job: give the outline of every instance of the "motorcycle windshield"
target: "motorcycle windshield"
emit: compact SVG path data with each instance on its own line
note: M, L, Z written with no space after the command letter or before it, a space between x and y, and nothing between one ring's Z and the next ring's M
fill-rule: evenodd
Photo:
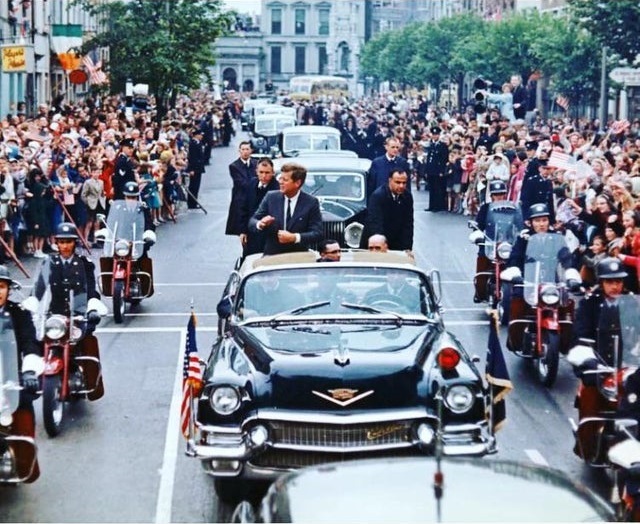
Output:
M524 228L520 207L512 202L506 201L493 202L488 206L485 233L486 237L485 244L485 252L487 257L493 261L496 257L496 249L501 243L508 242L512 247L518 234Z
M144 228L145 222L143 209L141 203L135 202L135 206L130 205L126 200L117 200L112 203L107 219L107 226L109 234L105 241L103 251L104 256L109 257L113 257L116 250L116 246L120 240L131 244L132 259L137 259L142 256L144 247L143 238Z
M640 296L636 295L622 295L616 301L613 309L617 308L619 322L616 322L615 314L613 320L600 322L598 330L599 343L605 343L612 340L615 335L619 335L619 348L621 351L622 359L621 363L623 367L640 367ZM606 316L604 310L600 317L602 318Z
M524 296L526 301L531 305L537 304L538 294L538 288L540 284L549 283L557 283L565 276L559 273L560 267L559 262L562 250L567 248L565 240L562 235L553 233L538 233L531 236L528 241L525 256L524 279Z
M16 341L10 316L2 316L0 319L0 425L5 425L6 417L11 414L17 409L19 401L19 382L18 353Z

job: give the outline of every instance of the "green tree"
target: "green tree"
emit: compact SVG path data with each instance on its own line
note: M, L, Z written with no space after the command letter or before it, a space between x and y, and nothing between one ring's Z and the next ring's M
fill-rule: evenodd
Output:
M633 65L640 53L640 39L638 39L638 27L640 27L640 3L636 0L597 1L591 0L568 0L569 12L573 21L587 30L599 46L607 46L623 60Z
M135 83L146 83L156 98L160 119L164 113L170 100L172 106L179 91L201 87L203 82L210 80L208 68L215 63L213 43L233 28L236 20L234 12L222 12L222 0L138 0L97 3L92 0L76 0L86 10L108 21L107 30L96 35L83 45L83 52L102 47L109 47L110 59L106 67L109 72L112 91L122 91L126 80L130 78Z
M377 80L385 80L382 76L382 70L380 62L380 57L382 52L387 46L392 35L392 31L386 31L378 34L373 38L367 42L362 51L360 57L360 67L364 75L371 76Z

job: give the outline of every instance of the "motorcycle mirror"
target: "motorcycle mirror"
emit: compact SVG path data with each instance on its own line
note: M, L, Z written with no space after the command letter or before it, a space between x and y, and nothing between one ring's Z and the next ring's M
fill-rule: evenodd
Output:
M106 224L106 217L104 214L98 213L96 216L97 220L101 222Z
M478 225L476 221L474 220L469 220L467 223L467 227L470 229L477 229L478 227Z

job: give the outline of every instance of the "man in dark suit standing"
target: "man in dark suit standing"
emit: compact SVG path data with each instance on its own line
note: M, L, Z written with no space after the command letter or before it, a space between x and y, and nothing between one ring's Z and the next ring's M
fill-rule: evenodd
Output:
M263 158L258 162L257 169L257 178L251 179L246 190L246 197L242 205L240 222L242 227L240 238L243 248L243 258L250 254L261 253L264 251L265 241L265 231L251 231L249 228L249 220L258 208L267 192L274 191L279 189L279 184L275 177L273 163L270 158Z
M527 107L528 95L526 87L522 85L522 77L519 75L512 75L510 81L513 88L512 94L514 115L516 119L524 119L527 112Z
M192 137L189 142L188 155L187 159L188 165L187 170L189 173L189 186L188 188L190 195L188 195L187 203L189 209L198 209L199 207L197 200L200 187L202 174L205 170L205 165L206 161L205 154L205 145L203 142L203 132L201 128L195 128L192 133Z
M124 138L120 144L120 152L116 159L114 170L112 177L113 200L124 200L123 190L127 182L136 182L134 164L132 158L134 143L132 138Z
M388 249L395 250L412 250L414 228L413 199L411 193L407 192L408 180L407 172L396 167L391 172L388 177L386 186L382 186L375 190L371 196L367 211L367 217L361 240L361 248L367 249L369 237L377 234L384 235L387 240Z
M367 194L369 200L375 190L382 186L387 186L391 171L400 169L407 174L411 172L409 165L406 159L399 155L400 145L399 140L394 137L388 137L385 142L385 147L386 153L375 158L372 162L367 180Z
M242 215L242 208L248 188L252 181L257 181L256 172L257 160L251 158L252 149L249 141L242 141L239 146L239 158L229 165L229 174L233 182L231 197L225 231L225 235L240 235L246 232L246 221L251 215L245 218Z
M310 245L321 240L323 236L322 218L318 199L300 190L306 179L306 170L303 166L293 163L282 164L279 180L280 192L269 192L263 199L258 209L250 220L250 231L265 231L265 243L264 254L268 255L307 250Z
M425 210L435 212L447 210L447 203L446 184L445 169L448 161L449 153L447 145L440 141L441 130L438 126L431 129L431 139L425 150L425 155L424 159L425 165L424 169L426 174L429 193L429 207Z

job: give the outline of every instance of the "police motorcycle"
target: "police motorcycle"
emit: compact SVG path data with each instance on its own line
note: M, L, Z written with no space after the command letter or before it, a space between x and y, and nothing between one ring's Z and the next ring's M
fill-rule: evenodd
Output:
M640 297L636 295L622 295L617 298L616 305L600 315L596 331L597 340L580 339L579 344L572 348L567 357L581 379L576 398L576 407L584 414L577 424L571 419L574 433L576 453L591 467L606 468L613 473L615 495L622 520L640 521L640 443L638 439L638 424L640 420Z
M16 418L19 401L20 393L23 388L20 384L18 354L11 319L3 316L0 320L0 484L17 484L29 481L37 466L37 446L34 438L29 436L16 434L16 426L20 423Z
M111 205L108 217L99 216L106 227L96 233L96 237L103 242L103 253L100 259L99 285L101 294L112 298L114 321L122 324L127 302L133 307L138 305L142 300L150 297L154 294L153 281L153 262L146 254L146 249L155 242L155 232L145 229L145 220L142 205L134 201L137 206L133 211L129 206L130 202L123 200L115 200Z
M477 291L473 301L481 301L488 300L492 309L497 309L502 326L507 324L510 305L509 294L502 294L502 281L501 274L511 254L514 243L523 226L522 214L519 206L507 200L488 203L485 229L480 229L477 221L469 220L468 227L474 231L468 236L470 241L479 246L480 250L476 266L476 273L474 277L474 286Z
M61 307L54 307L49 287L39 302L33 295L22 302L24 307L33 313L37 338L43 342L44 370L42 376L42 411L44 427L49 437L55 437L61 433L64 425L69 403L83 399L96 400L102 396L103 392L101 364L99 358L99 348L97 339L93 334L93 330L100 317L106 315L107 310L100 300L93 298L88 301L86 289L69 290L67 314L52 313L52 309L59 312Z
M573 322L574 301L569 292L580 285L579 275L575 269L561 270L559 261L567 247L565 239L562 235L553 233L537 233L529 237L526 249L524 272L524 278L505 274L513 269L519 272L518 268L509 268L502 273L503 280L511 283L511 306L508 334L508 349L516 355L529 360L533 363L538 380L546 387L552 387L557 377L560 353L566 353L570 342ZM518 287L521 291L524 300L523 309L514 304L519 296Z

